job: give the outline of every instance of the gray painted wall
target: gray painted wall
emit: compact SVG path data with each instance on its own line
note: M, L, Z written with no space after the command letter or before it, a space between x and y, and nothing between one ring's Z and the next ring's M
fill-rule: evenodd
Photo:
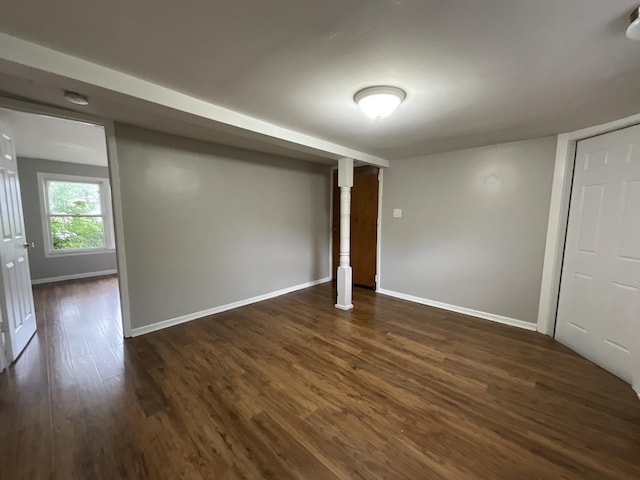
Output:
M205 310L323 278L329 276L329 169L325 166L197 141L118 124L115 128L122 194L125 246L133 328Z
M449 304L535 323L537 315L556 143L555 136L541 139L498 145L423 157L416 159L396 161L384 173L381 269L381 288ZM403 218L392 218L394 208L403 209Z
M44 248L44 237L41 216L41 210L37 177L37 172L93 177L108 178L108 167L102 167L39 159L18 158L18 170L24 214L27 239L36 243L36 248L29 250L29 260L32 280L112 270L117 269L115 253L86 254L51 258L45 257Z

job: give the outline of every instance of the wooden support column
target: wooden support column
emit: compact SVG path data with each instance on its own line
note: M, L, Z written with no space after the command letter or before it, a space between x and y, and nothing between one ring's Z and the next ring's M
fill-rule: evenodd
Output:
M340 188L340 235L339 258L339 265L336 276L337 282L337 299L336 308L344 310L349 310L353 308L352 299L352 269L350 265L350 231L351 189L353 185L353 159L344 158L339 160L338 165L338 185Z

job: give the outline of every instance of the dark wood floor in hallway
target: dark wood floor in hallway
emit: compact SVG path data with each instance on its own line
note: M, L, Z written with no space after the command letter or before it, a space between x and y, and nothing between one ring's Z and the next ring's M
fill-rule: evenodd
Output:
M353 312L335 310L331 283L122 342L115 278L35 287L39 331L15 366L0 376L0 479L39 479L308 479L640 479L640 401L626 384L548 338L541 335L357 290Z

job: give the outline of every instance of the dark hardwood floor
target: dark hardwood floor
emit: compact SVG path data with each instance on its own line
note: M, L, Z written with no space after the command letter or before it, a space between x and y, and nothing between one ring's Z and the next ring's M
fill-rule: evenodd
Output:
M356 290L354 312L336 311L331 283L123 342L121 338L117 284L114 278L35 287L39 331L17 363L0 377L0 478L4 480L33 479L440 479L640 479L640 402L629 386L545 336Z

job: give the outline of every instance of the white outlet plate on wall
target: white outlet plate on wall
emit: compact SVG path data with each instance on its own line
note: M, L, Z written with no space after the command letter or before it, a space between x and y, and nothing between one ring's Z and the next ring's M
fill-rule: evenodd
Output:
M394 209L393 212L393 218L402 218L402 209Z

